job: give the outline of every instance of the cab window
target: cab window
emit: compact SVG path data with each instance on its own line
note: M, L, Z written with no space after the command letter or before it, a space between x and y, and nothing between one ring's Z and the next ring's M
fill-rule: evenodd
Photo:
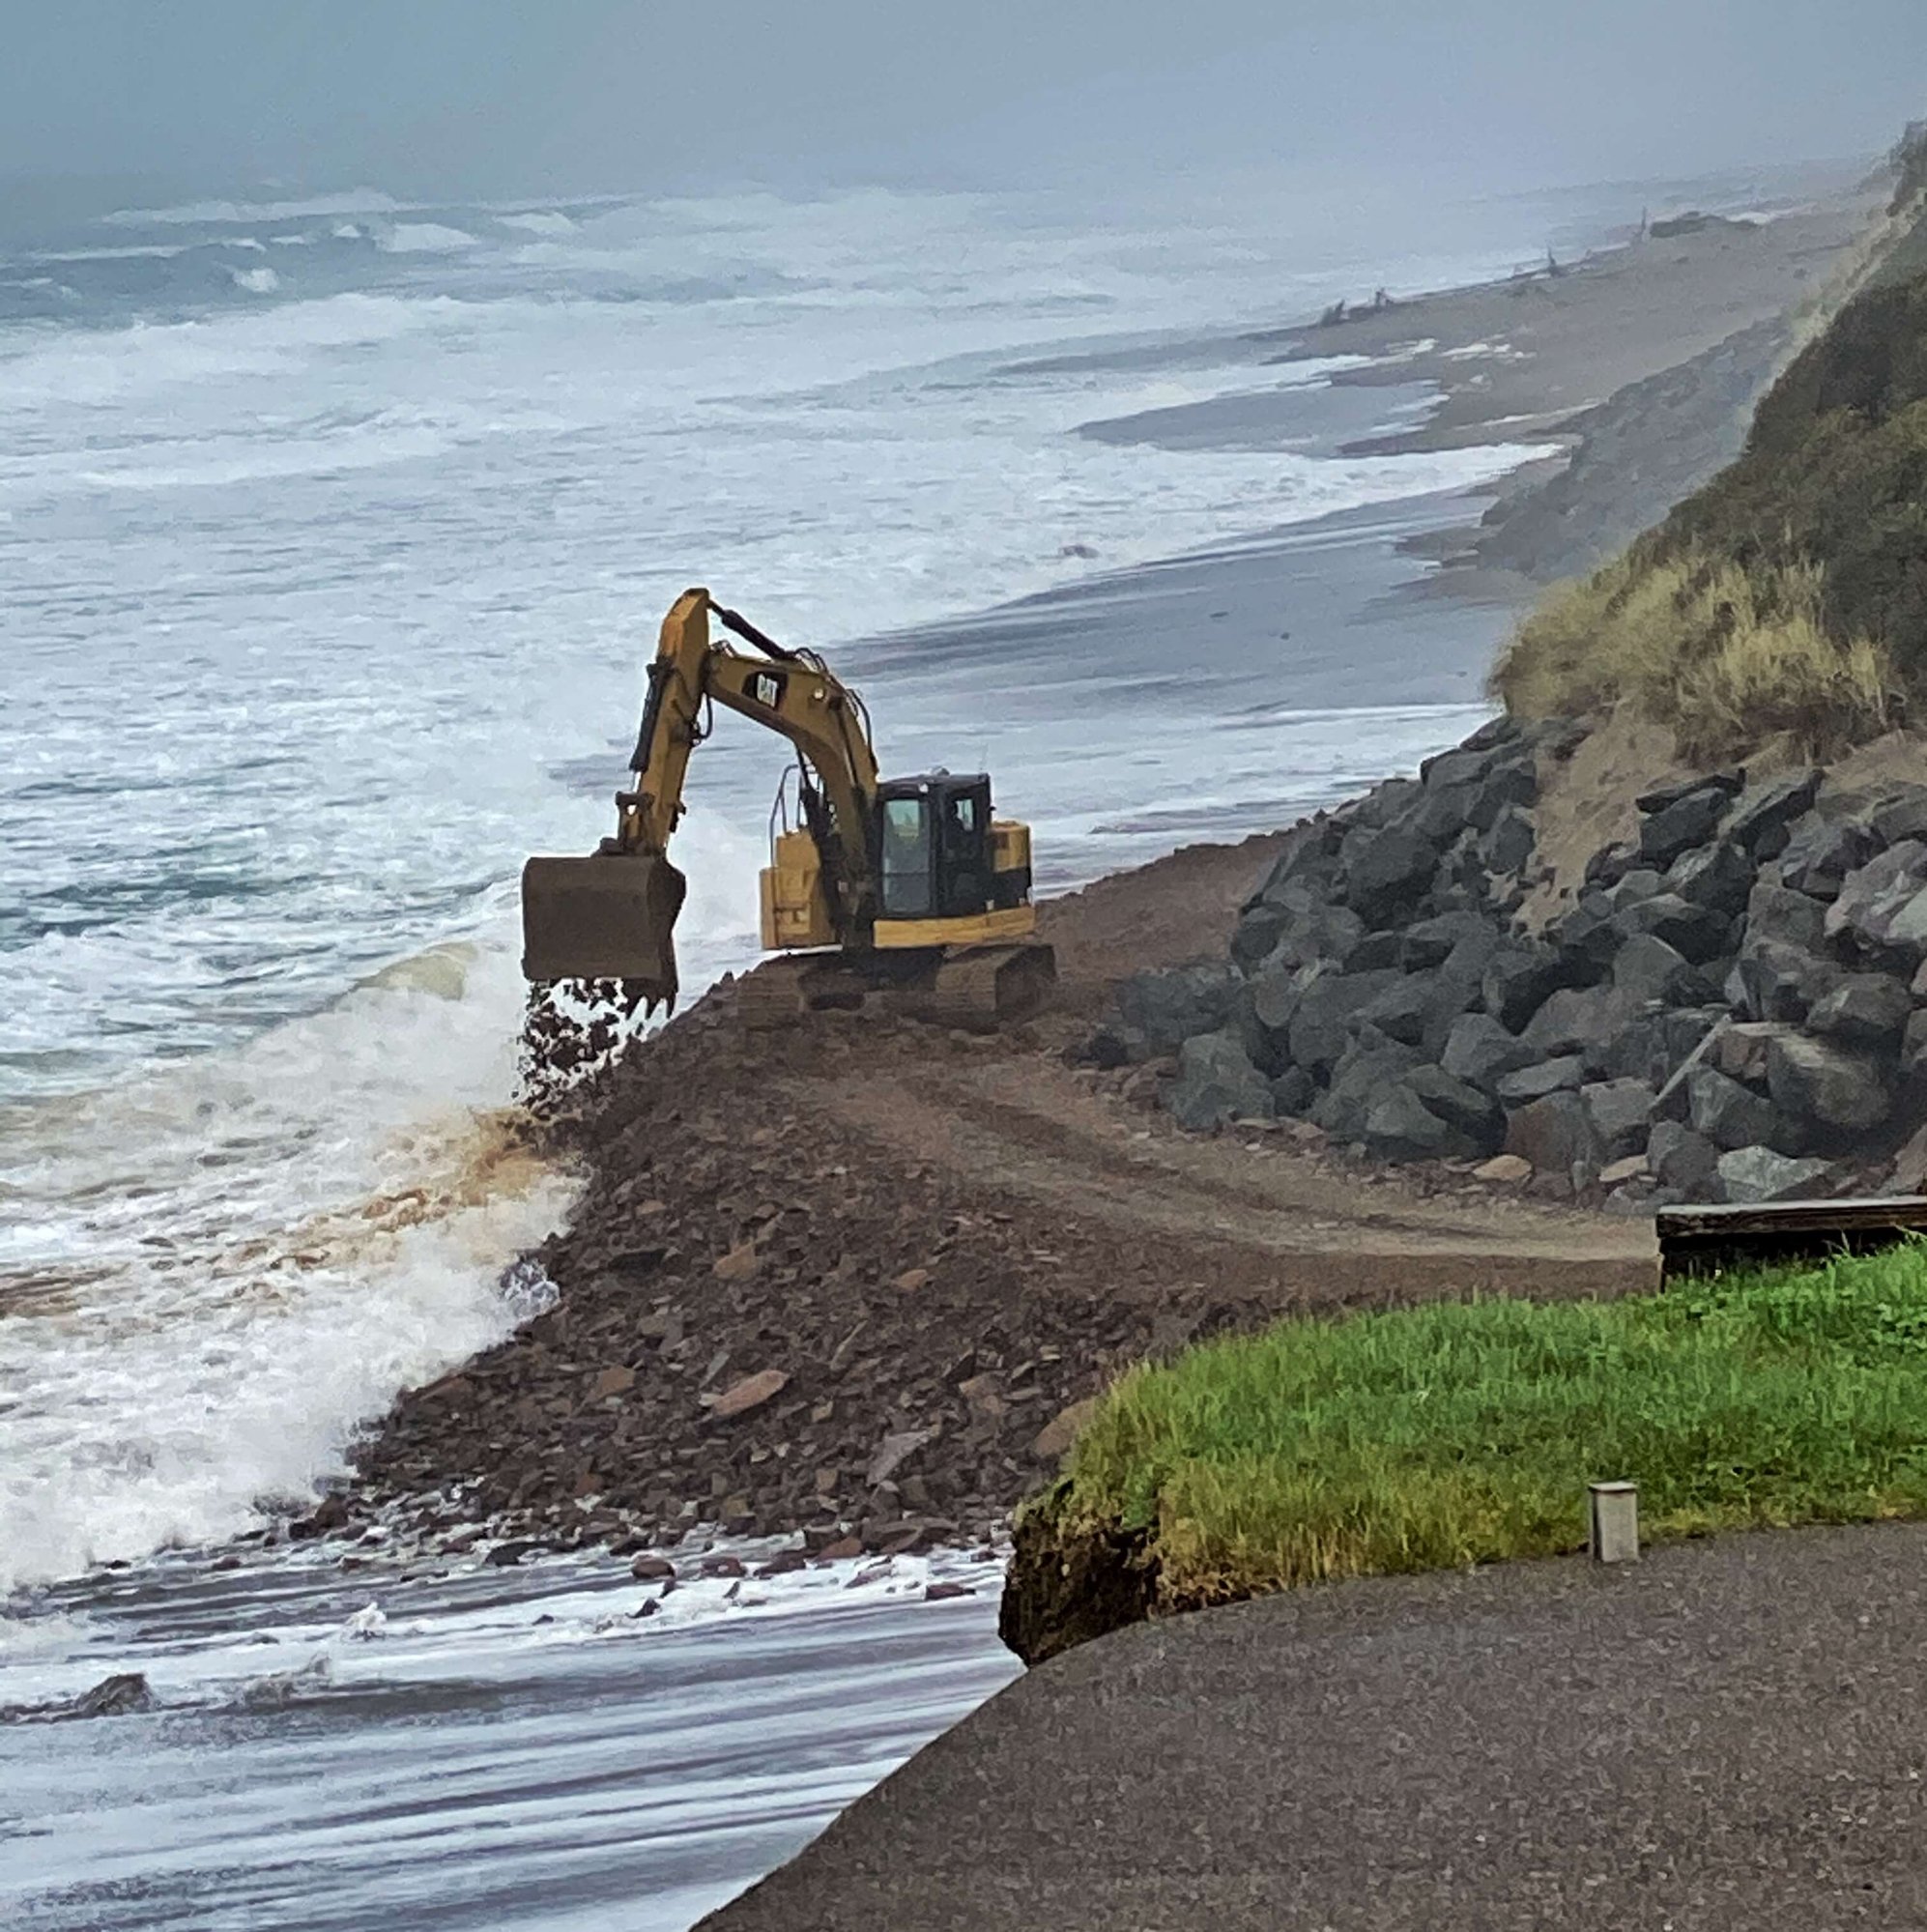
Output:
M886 917L910 918L929 916L932 912L931 879L932 873L927 808L923 798L889 798L882 803L881 872L882 911Z

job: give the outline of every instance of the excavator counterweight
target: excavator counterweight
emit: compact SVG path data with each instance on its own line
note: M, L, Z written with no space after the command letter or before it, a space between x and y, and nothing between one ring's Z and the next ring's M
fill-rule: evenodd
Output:
M674 1004L678 986L673 934L686 881L666 853L679 816L688 760L716 706L749 718L784 735L797 752L796 825L784 814L762 879L762 944L789 957L750 974L741 1007L746 1018L762 1022L816 1008L879 1003L964 1026L1034 1012L1055 973L1051 948L1035 941L1028 827L992 815L990 778L938 771L902 780L880 780L863 702L812 651L788 649L698 589L683 592L664 620L632 764L635 789L617 793L618 832L588 857L531 857L523 872L524 975L533 983L619 981L626 1001ZM750 649L710 638L710 617Z

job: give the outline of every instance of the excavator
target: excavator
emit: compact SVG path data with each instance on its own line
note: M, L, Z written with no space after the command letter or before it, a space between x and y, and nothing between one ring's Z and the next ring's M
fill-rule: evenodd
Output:
M692 752L709 734L716 706L781 734L798 755L772 808L770 863L761 874L762 947L785 957L763 964L742 980L738 1010L751 1024L771 1024L812 1010L881 1007L979 1031L1037 1011L1056 974L1052 950L1036 939L1028 826L993 816L989 776L942 771L880 780L866 706L815 651L785 648L697 587L678 597L663 620L631 766L634 788L617 793L617 831L586 857L532 856L522 876L523 973L533 985L616 982L626 1007L673 1007L679 987L673 935L687 884L668 856ZM713 638L710 619L731 636Z

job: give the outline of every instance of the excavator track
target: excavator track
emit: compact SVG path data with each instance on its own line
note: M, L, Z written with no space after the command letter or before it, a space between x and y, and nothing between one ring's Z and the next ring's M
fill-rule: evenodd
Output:
M857 958L837 954L793 955L762 963L737 983L737 1015L745 1025L762 1028L791 1024L818 1011L886 1012L971 1031L987 1031L1032 1017L1041 1008L1055 978L1055 954L1048 944L1025 942L944 951L875 953Z
M969 1030L991 1030L1003 1024L1018 1024L1039 1012L1056 976L1053 949L1039 942L970 948L946 956L935 969L929 990L929 1017L940 1024Z

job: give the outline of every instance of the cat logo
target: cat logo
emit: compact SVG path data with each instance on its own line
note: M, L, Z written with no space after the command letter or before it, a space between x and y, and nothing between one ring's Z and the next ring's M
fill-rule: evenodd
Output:
M748 694L752 701L772 710L779 707L783 687L783 679L776 674L768 672L758 672L751 680Z

